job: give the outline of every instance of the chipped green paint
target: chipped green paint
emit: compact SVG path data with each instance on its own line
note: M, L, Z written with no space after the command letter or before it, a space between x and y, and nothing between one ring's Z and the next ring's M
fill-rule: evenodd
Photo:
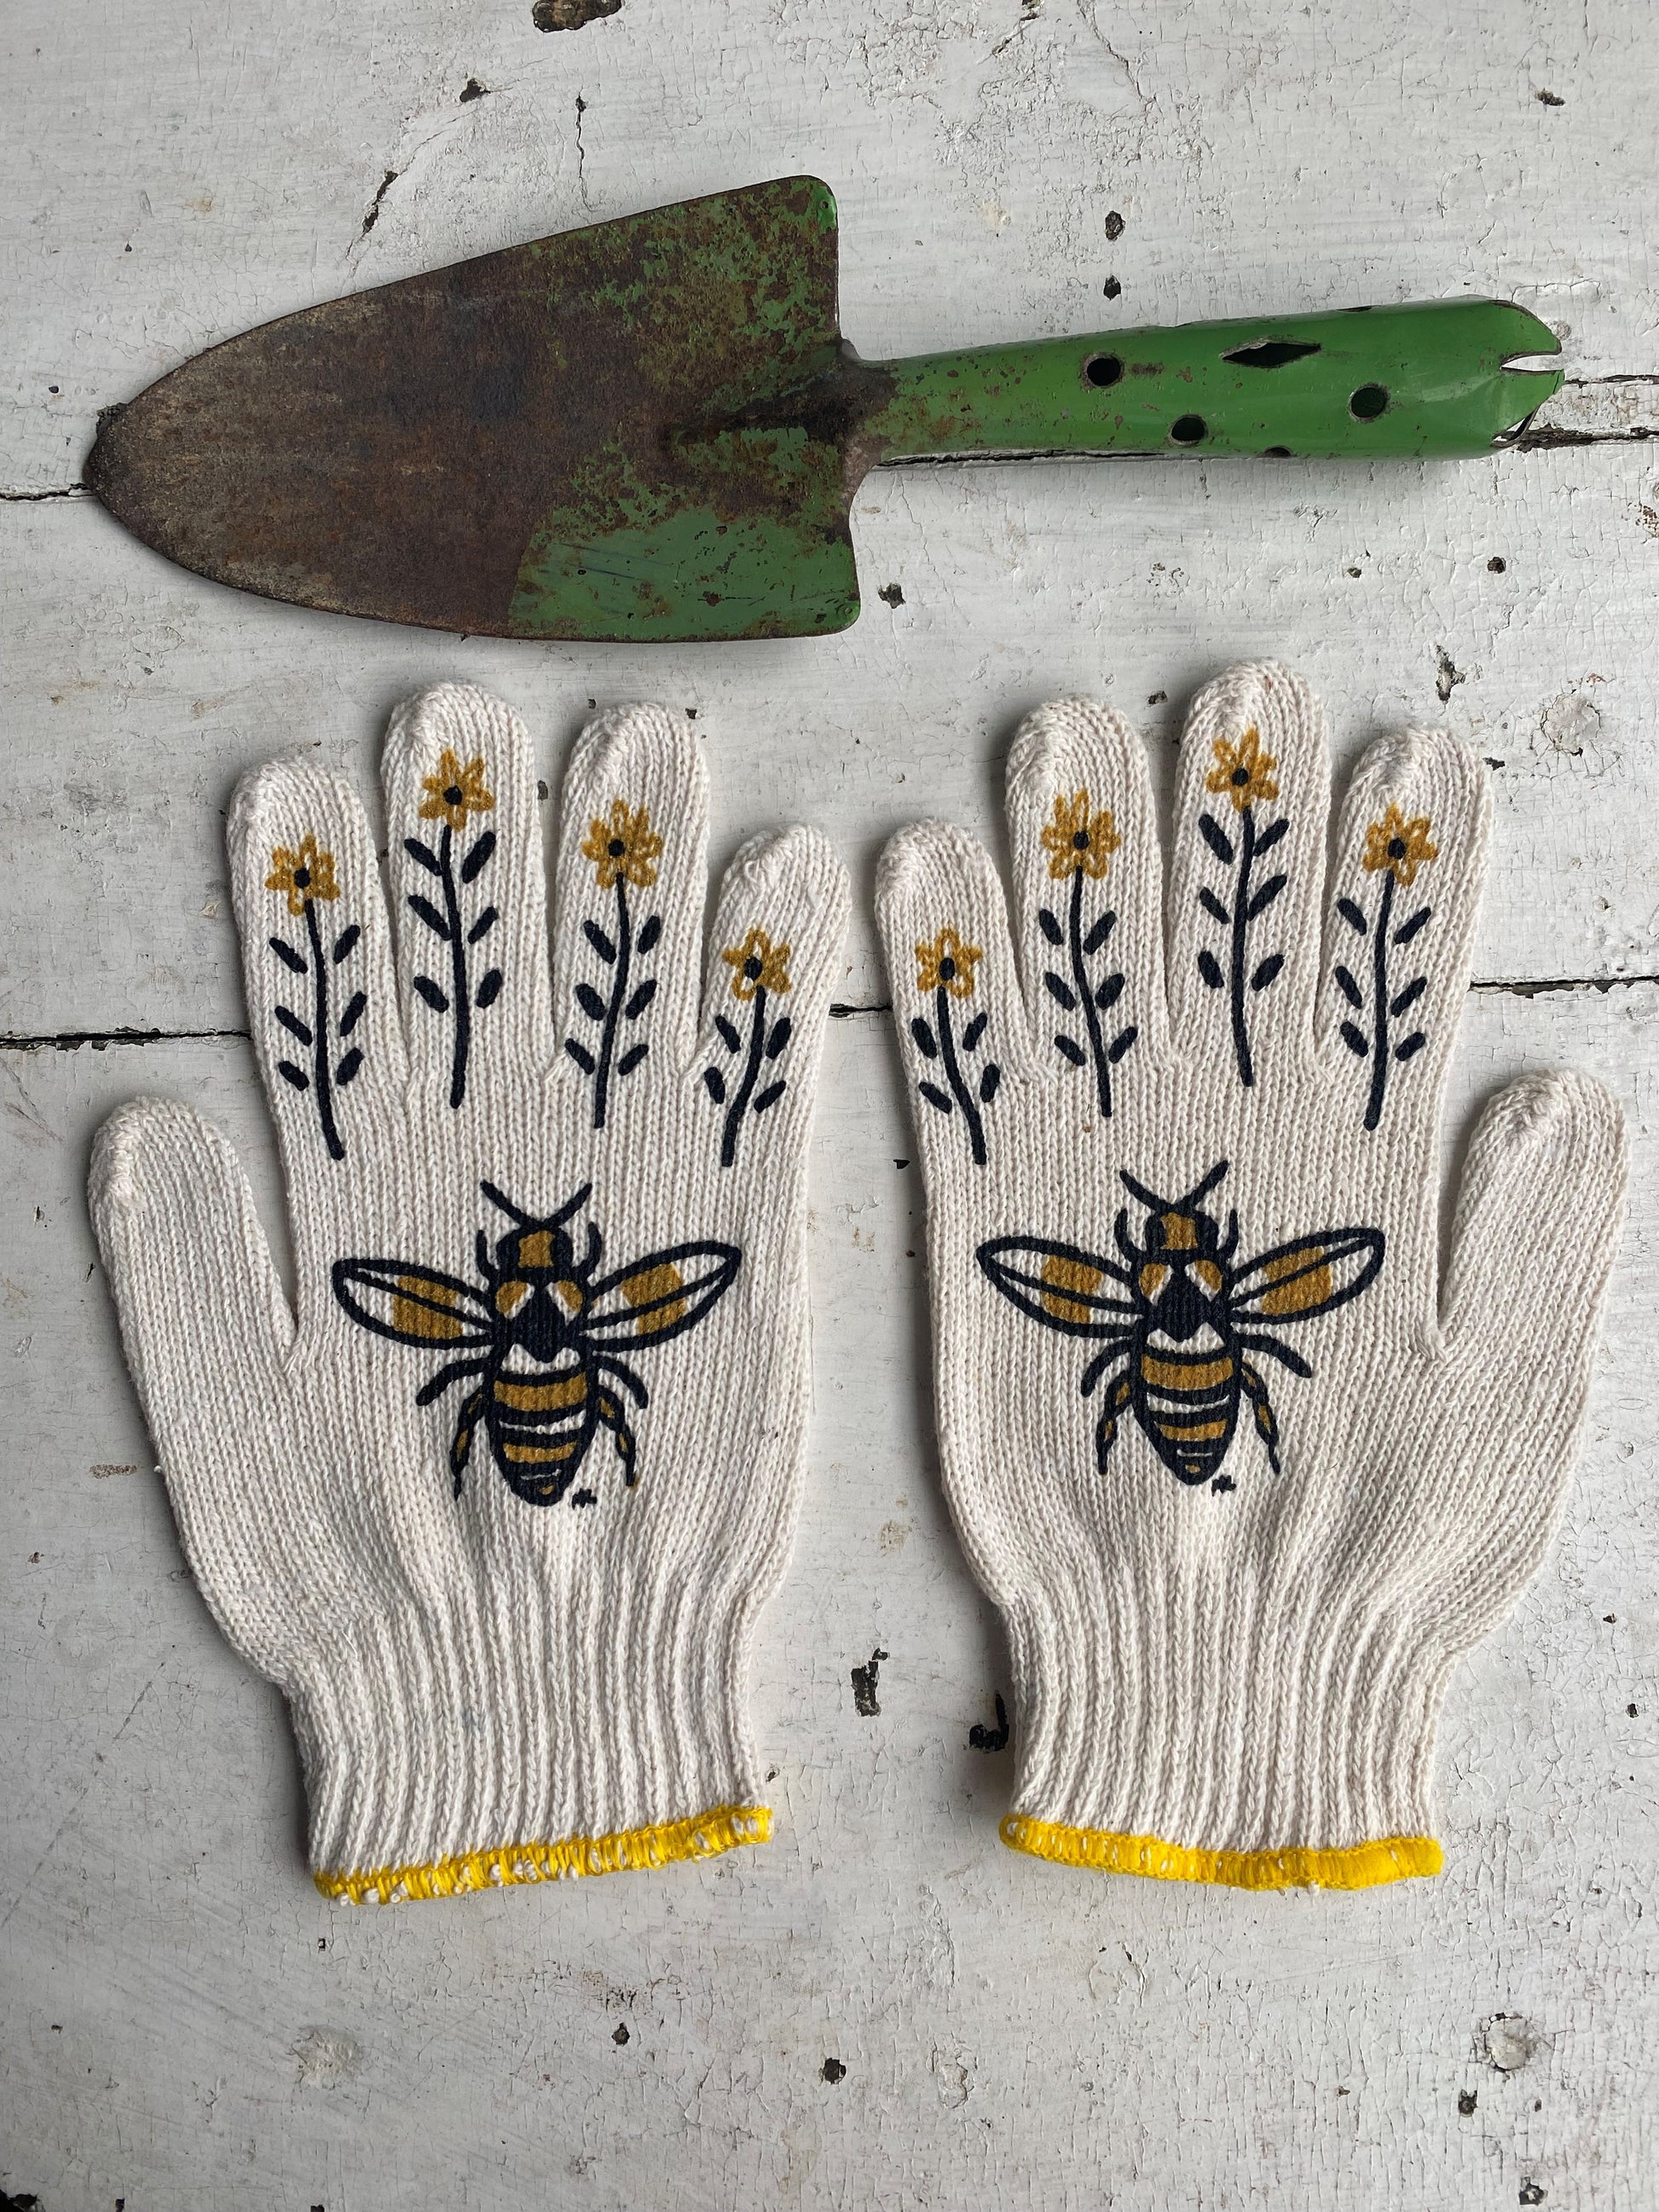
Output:
M1561 378L1506 369L1505 356L1557 349L1546 327L1520 309L1476 301L1057 339L882 364L862 363L837 331L836 207L827 185L796 176L571 232L330 302L245 334L185 364L106 421L87 464L87 481L119 519L156 549L216 580L311 606L466 632L548 639L727 640L835 632L855 619L860 602L848 514L859 484L873 465L938 454L1046 452L1446 458L1487 452L1516 432Z
M1188 324L927 356L886 364L896 386L891 404L864 425L887 459L958 453L1023 452L1228 454L1364 459L1468 458L1488 453L1560 386L1562 372L1508 369L1509 357L1559 351L1553 333L1529 312L1503 302L1473 299L1276 318Z

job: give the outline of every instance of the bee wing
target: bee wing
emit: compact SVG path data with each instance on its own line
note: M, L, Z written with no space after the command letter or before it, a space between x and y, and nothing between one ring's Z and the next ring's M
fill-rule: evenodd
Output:
M1136 1302L1099 1287L1105 1283L1128 1285L1132 1278L1112 1261L1069 1244L1036 1238L1011 1237L990 1240L978 1247L976 1257L989 1281L1020 1310L1045 1327L1072 1335L1097 1339L1123 1334L1124 1322L1116 1316L1134 1317L1141 1310Z
M1279 1326L1313 1319L1359 1296L1374 1279L1383 1262L1386 1239L1381 1231L1352 1228L1322 1231L1291 1241L1254 1260L1235 1275L1228 1303L1233 1321L1261 1319Z
M393 1259L340 1261L331 1269L336 1299L353 1319L369 1330L404 1344L439 1348L493 1343L498 1324L484 1294L459 1279Z
M652 1347L696 1326L731 1285L742 1259L738 1248L721 1242L691 1242L655 1252L611 1274L594 1285L580 1333L580 1342L609 1346L629 1343L634 1352Z

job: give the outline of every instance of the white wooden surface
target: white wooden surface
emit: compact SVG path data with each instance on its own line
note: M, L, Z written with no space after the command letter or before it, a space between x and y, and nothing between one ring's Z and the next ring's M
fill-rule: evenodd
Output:
M528 3L9 0L0 167L0 568L6 593L0 822L0 2190L54 2211L690 2206L1161 2208L1651 2207L1656 2201L1656 1654L1659 722L1659 289L1649 245L1659 44L1643 0L1349 9L1088 0L635 0L579 33L538 34ZM119 1358L81 1200L89 1132L140 1087L194 1100L236 1137L275 1228L282 1204L242 1026L220 836L236 773L277 747L314 745L371 789L380 726L396 696L445 674L492 683L532 720L551 779L590 700L653 695L698 708L715 783L718 858L757 826L805 816L841 839L865 894L881 837L915 811L948 812L993 833L1003 754L1019 714L1047 693L1091 688L1143 714L1162 767L1187 694L1231 657L1292 657L1327 692L1341 758L1397 720L1449 719L1495 763L1495 863L1447 1144L1495 1085L1525 1067L1583 1064L1616 1085L1632 1117L1637 1182L1583 1464L1562 1539L1514 1620L1456 1679L1443 1735L1443 1877L1358 1896L1256 1897L1071 1873L1012 1857L995 1840L1012 1760L967 1745L1008 1679L994 1620L965 1577L937 1490L912 1149L884 1019L859 1013L833 1027L813 1175L817 1425L794 1573L769 1620L753 1692L781 1816L775 1844L706 1866L376 1912L328 1907L304 1876L295 1763L278 1700L222 1648L185 1572ZM841 640L732 649L514 647L343 623L230 595L160 563L74 489L96 410L210 341L292 307L547 230L799 167L830 179L842 205L845 328L867 353L1156 319L1486 289L1524 300L1564 332L1575 380L1550 412L1577 442L1434 471L1166 464L917 471L872 477L855 514L867 612ZM861 914L842 997L872 1006L884 989ZM855 1712L849 1671L881 1649L878 1716Z

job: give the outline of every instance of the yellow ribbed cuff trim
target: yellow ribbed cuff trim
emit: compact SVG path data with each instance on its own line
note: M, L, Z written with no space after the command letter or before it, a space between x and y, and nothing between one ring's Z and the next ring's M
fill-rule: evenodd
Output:
M1427 1836L1395 1837L1338 1849L1290 1848L1279 1850L1243 1853L1184 1847L1152 1837L1114 1833L1044 1821L1012 1813L1000 1824L1001 1838L1010 1848L1062 1863L1168 1880L1198 1881L1253 1889L1276 1889L1304 1886L1357 1890L1407 1878L1437 1875L1443 1863L1441 1846Z
M434 1863L385 1868L368 1872L317 1872L313 1878L323 1895L359 1904L449 1896L494 1887L659 1867L679 1860L712 1857L736 1846L767 1842L772 1834L772 1812L766 1807L724 1806L683 1820L590 1838L574 1837L554 1842L526 1842L449 1856Z

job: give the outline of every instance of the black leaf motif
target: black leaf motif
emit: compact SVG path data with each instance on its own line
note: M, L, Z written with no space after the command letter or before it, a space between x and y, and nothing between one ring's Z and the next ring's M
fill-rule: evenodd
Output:
M1109 1059L1115 1064L1121 1059L1135 1042L1139 1035L1138 1025L1130 1024L1120 1032L1109 1049Z
M413 836L405 837L404 841L405 851L418 865L434 876L441 874L441 865L437 856L428 844Z
M1287 878L1285 874L1281 873L1270 878L1252 894L1246 908L1246 920L1255 920L1274 901L1285 887Z
M441 1014L448 1012L449 998L434 980L422 974L413 976L413 988L424 1002L436 1012Z
M1212 890L1206 886L1200 888L1198 895L1200 903L1212 918L1224 925L1230 926L1232 918L1227 908Z
M269 941L271 949L292 972L301 975L307 973L307 963L293 947L279 938L273 936Z
M1051 910L1045 907L1038 908L1037 918L1043 934L1049 943L1059 946L1063 942L1063 933L1060 921Z
M575 997L582 1011L592 1020L601 1022L605 1021L606 1012L605 1003L597 990L586 981L576 983Z
M1363 912L1353 900L1345 896L1338 898L1336 904L1338 913L1362 937L1367 934L1369 927Z
M1206 844L1224 865L1231 866L1235 859L1235 848L1231 840L1207 811L1202 811L1199 817L1199 827Z
M1083 1050L1070 1036L1061 1032L1056 1032L1054 1038L1054 1045L1065 1059L1073 1065L1079 1066L1085 1064L1085 1055Z
M1432 909L1425 905L1407 919L1394 933L1393 942L1397 946L1402 946L1410 942L1429 921Z
M583 924L584 933L592 947L602 960L608 963L614 963L617 957L617 947L611 938L597 921L587 918Z
M498 908L492 905L484 908L467 932L466 940L469 945L476 945L492 929L499 917Z
M916 1017L911 1022L910 1031L916 1046L925 1057L932 1060L939 1057L939 1048L931 1026L922 1017Z
M763 1113L776 1103L784 1094L787 1086L784 1080L778 1079L763 1090L753 1099L750 1110L756 1114Z
M1046 971L1043 979L1051 996L1062 1009L1069 1012L1076 1011L1078 1002L1076 995L1069 985L1054 971Z
M341 1013L337 1025L339 1036L343 1038L349 1036L364 1012L368 1003L367 994L362 990L357 990Z
M641 927L637 943L637 950L641 956L648 955L654 948L661 934L662 922L659 914L652 914Z
M1398 1017L1409 1008L1427 989L1427 978L1420 975L1406 986L1391 1001L1389 1010L1391 1016Z
M1348 968L1344 964L1340 963L1335 965L1334 971L1335 981L1350 1006L1357 1009L1363 1006L1363 994L1358 982Z
M1103 979L1095 993L1095 1002L1097 1008L1103 1012L1109 1010L1121 994L1125 982L1124 975L1120 972L1115 972Z
M982 1010L972 1018L963 1031L961 1042L963 1050L971 1052L976 1049L986 1029L988 1016Z
M765 1058L769 1060L775 1060L786 1048L793 1031L792 1019L787 1016L781 1018L774 1026L765 1046Z
M1288 817L1281 817L1268 825L1258 836L1255 842L1255 853L1259 855L1272 849L1287 832L1289 826Z
M450 941L451 931L447 919L422 894L409 893L406 901L415 913L445 942Z
M276 1020L304 1046L308 1047L313 1042L313 1032L309 1025L284 1005L276 1004L273 1010Z
M1414 1032L1395 1047L1395 1057L1397 1061L1402 1062L1411 1060L1427 1042L1425 1034L1419 1030Z
M595 1063L592 1054L584 1044L574 1037L567 1037L564 1042L564 1050L586 1076L594 1073Z
M337 965L345 960L355 949L362 936L361 927L354 922L343 930L335 941L332 954L333 962Z
M735 1025L722 1013L717 1012L714 1017L714 1025L727 1049L735 1053L739 1049L741 1042L740 1036Z
M1000 1081L1001 1069L996 1063L990 1063L984 1068L979 1085L979 1097L981 1103L988 1104L994 1097Z
M723 1076L718 1069L711 1066L703 1069L702 1079L712 1101L717 1105L724 1103L726 1095L726 1088Z
M459 872L461 884L470 884L477 878L493 855L497 843L496 833L492 830L486 830L477 839L462 862Z
M649 1048L648 1044L643 1041L635 1044L620 1057L616 1065L617 1074L619 1079L627 1076L646 1058Z
M624 1018L631 1021L637 1018L650 1005L656 994L658 985L656 977L649 977L643 980L629 999L623 1010Z
M307 1073L289 1060L282 1060L277 1063L278 1071L287 1081L297 1090L303 1092L310 1088L310 1079Z
M336 1083L343 1089L350 1084L361 1069L364 1056L361 1048L354 1048L341 1059L336 1072Z
M1221 988L1224 979L1219 963L1215 956L1208 948L1200 948L1197 955L1197 965L1202 980L1212 988Z
M921 1080L918 1086L920 1093L927 1102L939 1110L948 1115L954 1111L953 1103L950 1097L928 1080Z
M1284 965L1284 955L1276 952L1267 957L1258 964L1250 979L1252 991L1260 992L1268 988L1279 974Z
M1340 1034L1344 1041L1356 1055L1362 1058L1367 1055L1370 1048L1366 1036L1352 1022L1345 1019L1340 1025Z
M489 970L479 982L475 995L475 1005L480 1009L488 1008L500 994L503 983L503 972L498 968Z
M1097 917L1083 939L1083 951L1085 957L1092 957L1103 947L1115 925L1117 915L1114 909L1103 913Z

